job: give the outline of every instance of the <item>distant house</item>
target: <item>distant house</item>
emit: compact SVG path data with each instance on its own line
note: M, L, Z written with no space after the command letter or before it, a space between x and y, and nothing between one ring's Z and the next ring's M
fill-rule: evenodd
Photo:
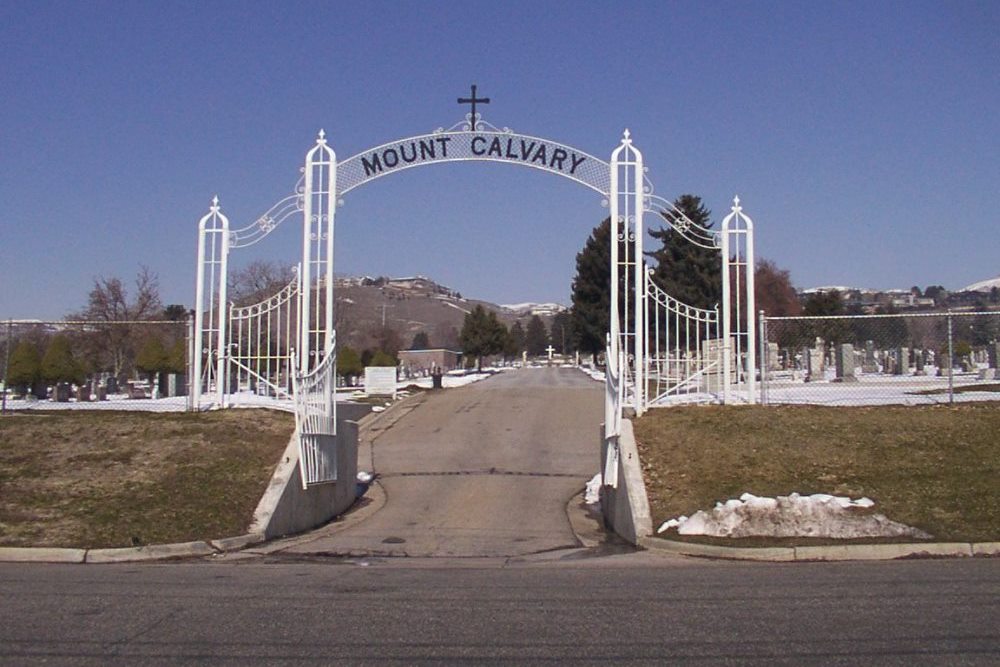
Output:
M462 356L461 352L438 348L440 349L408 350L402 350L398 353L400 365L404 372L410 375L426 374L435 369L439 369L445 372L456 369L461 368Z

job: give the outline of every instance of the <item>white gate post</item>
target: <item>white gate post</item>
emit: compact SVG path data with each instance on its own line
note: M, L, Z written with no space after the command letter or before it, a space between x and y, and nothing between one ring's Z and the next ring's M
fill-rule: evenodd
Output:
M194 410L199 409L202 391L203 353L207 354L207 362L211 365L213 351L217 357L216 374L216 387L220 408L224 397L222 380L225 360L227 305L226 300L228 255L230 243L229 220L220 210L218 196L212 200L209 213L199 220L199 229L196 284L193 371L191 399ZM208 293L206 296L206 273L208 278ZM207 327L205 321L206 309L208 318ZM213 333L217 334L213 342Z
M301 306L299 326L299 373L306 374L310 367L310 354L317 354L316 365L322 360L320 356L329 348L333 340L334 318L334 222L336 203L336 178L337 164L335 152L327 146L324 130L320 130L315 146L306 154L304 173L303 214L303 243L300 292ZM317 280L316 289L320 290L325 284L325 299L321 304L318 294L314 297L312 293L314 272ZM313 326L313 319L318 318L321 305L325 310L322 330Z
M738 338L737 351L745 350L746 356L747 399L749 403L756 403L756 320L754 262L753 221L743 213L738 196L735 196L730 214L723 220L721 231L723 309L723 375L723 403L730 402L732 338ZM735 267L738 286L742 288L737 295L736 327L732 322L730 267ZM739 268L744 266L746 275L745 280L739 281ZM746 323L744 332L742 322L744 314ZM738 239L743 235L743 243Z
M630 133L626 128L620 145L612 152L611 161L609 204L611 224L611 270L610 327L612 336L621 354L628 354L628 340L631 333L633 344L633 358L632 369L634 406L637 416L645 411L645 382L644 378L645 358L645 307L643 265L643 242L644 178L642 153L632 145ZM624 278L627 312L630 288L632 293L633 321L630 332L628 312L621 313L618 295L618 280ZM625 256L621 258L618 245L620 239L624 241ZM620 381L624 388L625 377Z

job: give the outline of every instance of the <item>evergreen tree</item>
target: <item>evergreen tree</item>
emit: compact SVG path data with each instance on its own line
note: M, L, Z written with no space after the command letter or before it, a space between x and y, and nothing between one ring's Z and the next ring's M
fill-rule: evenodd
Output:
M37 347L28 341L22 340L14 348L11 355L7 375L7 380L10 386L16 388L18 394L23 395L35 390L41 382L42 378L41 371L41 356Z
M83 382L84 374L81 365L74 359L69 339L64 335L56 335L51 341L42 359L40 368L42 379L51 384L66 382L79 384Z
M340 375L350 384L350 379L358 376L365 371L361 358L353 348L347 347L343 347L338 350L337 355L337 373Z
M157 373L166 371L170 363L169 355L162 341L157 337L151 337L145 343L136 358L135 364L138 371L147 374L152 379Z
M544 354L548 345L548 335L544 323L538 315L534 315L529 321L525 336L525 347L529 356L540 356Z
M425 331L420 331L414 335L409 350L423 350L431 348L428 335Z
M394 367L398 365L397 361L393 356L382 350L377 350L374 354L370 362L370 366L389 367Z
M459 338L463 353L469 359L475 359L477 368L481 370L482 366L482 357L500 353L504 351L504 345L508 335L506 328L497 318L496 313L492 311L486 311L481 305L477 305L472 312L466 315Z
M611 269L610 264L610 219L608 218L593 229L583 248L576 256L576 275L572 283L571 294L572 303L571 314L572 329L576 348L593 355L596 361L596 356L604 351L607 343L606 338L609 328L610 294Z
M525 333L520 321L515 321L509 331L505 345L504 352L505 358L510 359L520 358L525 348Z
M810 316L833 316L844 315L844 305L840 292L836 290L824 290L810 295L803 306L803 315ZM833 319L835 320L819 320L812 323L812 335L823 338L826 343L837 343L848 342L852 338L850 328L845 320Z
M550 329L550 340L557 353L562 354L570 354L575 352L573 341L571 318L571 313L567 311L563 311L556 314L553 319Z
M661 241L662 247L646 254L655 261L654 280L667 294L691 306L710 309L721 303L722 293L721 258L718 249L701 247L689 241L673 229L672 225L687 224L676 212L663 210L661 214L667 222L663 227L649 232L652 237ZM711 213L703 204L700 197L686 193L675 200L674 206L692 222L707 229L712 228Z
M187 347L183 339L177 339L168 352L167 359L167 364L164 370L171 373L178 373L182 374L187 372Z

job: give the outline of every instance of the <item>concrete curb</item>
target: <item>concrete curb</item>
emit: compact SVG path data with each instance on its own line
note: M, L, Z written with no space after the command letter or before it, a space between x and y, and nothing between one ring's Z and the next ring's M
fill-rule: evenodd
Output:
M0 547L0 562L29 562L52 563L84 563L86 550L70 548L58 548L6 547Z
M265 536L261 533L249 533L244 535L218 539L210 540L209 543L215 550L222 552L228 552L241 550L254 545L259 544L265 541Z
M1000 543L921 543L899 544L859 544L783 547L732 547L683 542L653 537L639 539L639 546L646 549L687 556L736 560L749 560L779 562L890 560L908 558L947 557L1000 557Z
M201 557L215 554L216 550L208 542L196 541L195 542L154 545L133 548L95 549L88 550L85 559L85 563L114 563L158 560L175 558Z

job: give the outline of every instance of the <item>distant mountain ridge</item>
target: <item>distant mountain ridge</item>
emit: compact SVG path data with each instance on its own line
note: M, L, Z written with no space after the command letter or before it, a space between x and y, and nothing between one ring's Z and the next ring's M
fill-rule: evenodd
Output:
M431 348L459 349L458 339L465 316L478 305L495 312L506 325L538 315L549 326L553 316L566 308L556 303L528 303L501 305L482 300L466 298L459 291L440 284L425 276L418 275L400 278L363 276L359 277L342 276L335 279L336 318L339 344L361 350L377 346L380 339L394 332L402 349L408 347L416 334L422 331L427 334Z

